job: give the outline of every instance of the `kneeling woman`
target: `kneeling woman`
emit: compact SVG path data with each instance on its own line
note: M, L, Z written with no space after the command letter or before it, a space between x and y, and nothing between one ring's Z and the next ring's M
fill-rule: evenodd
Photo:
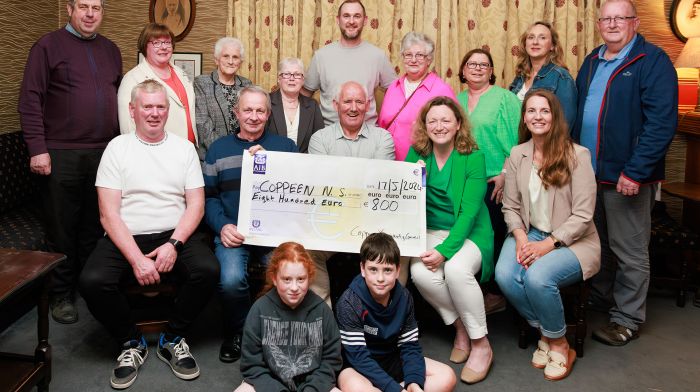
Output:
M570 141L566 120L558 100L553 94L545 90L533 90L525 96L519 128L520 144L514 147L507 162L503 211L509 234L503 246L496 268L496 281L510 302L531 326L539 329L541 338L532 358L532 365L543 370L547 380L560 380L570 373L576 354L569 346L565 336L566 326L559 289L589 278L598 271L600 264L600 243L593 219L596 197L596 184L588 150Z
M332 311L321 298L308 289L315 273L314 263L302 245L292 242L280 244L272 253L266 274L266 284L263 295L254 303L247 317L243 332L240 370L244 380L235 392L260 391L301 391L305 390L328 391L339 391L335 386L336 377L342 365L339 331Z
M461 373L462 382L475 383L484 379L489 371L493 355L488 339L483 297L475 275L481 270L481 280L489 280L493 270L493 233L487 207L483 200L486 192L487 184L484 154L478 149L470 131L470 127L463 110L449 97L435 97L424 105L416 121L413 138L414 142L405 160L409 162L423 161L427 174L426 216L427 220L427 243L429 250L411 261L411 275L422 296L437 310L445 323L455 325L456 335L450 360L456 363L467 362Z

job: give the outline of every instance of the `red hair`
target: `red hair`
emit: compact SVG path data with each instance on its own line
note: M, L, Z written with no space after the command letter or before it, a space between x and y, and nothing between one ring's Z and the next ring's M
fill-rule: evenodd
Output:
M301 263L307 271L309 283L313 282L316 271L315 265L311 257L306 250L301 244L294 242L284 242L273 251L266 270L266 282L264 287L260 294L263 295L275 287L273 282L284 262L296 263Z

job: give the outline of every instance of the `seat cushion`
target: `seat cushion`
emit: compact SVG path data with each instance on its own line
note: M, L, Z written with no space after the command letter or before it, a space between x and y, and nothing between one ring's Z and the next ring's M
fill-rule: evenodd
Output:
M21 131L12 133L0 134L0 179L0 214L11 210L20 205L24 204L28 200L34 198L37 193L37 189L29 169L29 157L26 145L23 139Z
M46 231L43 223L37 208L21 207L6 212L0 215L0 248L8 248L30 250L47 250L46 237Z

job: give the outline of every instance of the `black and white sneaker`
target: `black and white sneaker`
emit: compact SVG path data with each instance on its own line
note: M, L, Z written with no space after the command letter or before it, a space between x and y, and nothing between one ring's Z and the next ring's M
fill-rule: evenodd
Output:
M145 340L142 336L139 340L132 340L123 344L121 353L117 359L118 363L117 367L113 369L110 381L112 388L117 389L125 389L132 385L136 379L139 367L143 364L146 359L148 354L147 345Z
M179 378L186 380L190 380L198 377L200 373L199 368L186 343L184 338L176 337L171 341L166 340L165 333L160 335L157 354L159 358L168 364L175 375Z

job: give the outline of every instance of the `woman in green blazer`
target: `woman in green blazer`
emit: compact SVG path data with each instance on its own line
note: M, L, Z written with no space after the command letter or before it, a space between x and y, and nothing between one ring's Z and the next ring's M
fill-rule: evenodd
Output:
M493 272L493 232L484 198L487 186L484 154L478 150L470 131L470 126L463 111L450 97L436 97L424 105L415 124L412 146L406 158L407 162L423 162L427 173L426 203L427 235L428 250L411 261L411 274L414 282L424 298L438 311L446 325L454 325L456 334L450 360L456 363L467 362L460 375L463 382L474 383L483 380L489 371L493 355L488 339L483 297L475 276L481 269L481 280L487 280Z

